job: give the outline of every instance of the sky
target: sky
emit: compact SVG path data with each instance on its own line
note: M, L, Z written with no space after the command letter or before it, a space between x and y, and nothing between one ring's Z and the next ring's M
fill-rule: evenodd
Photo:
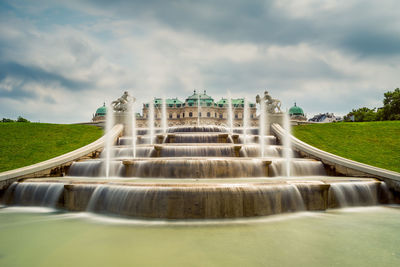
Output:
M54 1L46 0L27 1L17 0L0 0L0 118L15 118L22 116L32 121L56 123L72 123L89 121L98 107L119 98L125 90L137 98L138 113L143 102L148 102L154 97L176 97L183 100L195 90L205 91L217 101L230 93L233 98L245 97L254 102L255 96L267 90L273 98L281 99L284 110L297 103L309 117L319 113L332 112L338 115L345 115L354 108L382 106L383 94L400 86L400 0L324 0L241 0L204 0L200 1L162 0L131 1L85 0Z

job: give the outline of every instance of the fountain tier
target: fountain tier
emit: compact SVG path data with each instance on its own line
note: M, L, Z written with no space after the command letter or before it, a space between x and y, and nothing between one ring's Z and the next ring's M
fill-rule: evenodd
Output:
M187 179L177 182L170 180L155 182L146 182L146 180L125 181L118 179L113 181L99 180L94 181L71 179L42 179L13 184L6 192L4 200L5 204L24 204L32 201L32 195L36 205L57 207L73 211L87 211L143 218L194 219L217 218L229 218L261 216L293 211L312 210L323 210L342 206L343 196L352 191L351 195L356 195L358 202L346 202L344 205L351 206L374 205L385 201L384 192L381 187L381 182L373 179L356 179L342 178L332 181L320 179L321 180L295 179L287 180L279 179L258 181L254 179L245 179L234 183L221 180L211 183L205 183ZM48 202L46 194L38 194L38 192L51 192L53 202ZM336 190L336 183L340 184L341 188L347 187L346 192ZM362 190L357 190L360 186L365 188Z

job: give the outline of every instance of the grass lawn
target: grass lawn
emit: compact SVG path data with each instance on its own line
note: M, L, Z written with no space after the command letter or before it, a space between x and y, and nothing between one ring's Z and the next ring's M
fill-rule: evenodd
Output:
M321 124L301 125L293 127L293 135L305 142L322 150L350 159L371 165L395 171L400 172L400 121L384 121L386 122L337 123Z
M98 127L86 125L66 125L38 123L0 123L0 172L17 168L29 165L49 159L58 156L76 149L88 144L102 136L102 130Z

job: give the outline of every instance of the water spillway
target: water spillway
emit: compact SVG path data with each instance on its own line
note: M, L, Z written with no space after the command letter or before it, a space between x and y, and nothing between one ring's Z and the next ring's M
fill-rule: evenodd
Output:
M258 145L252 144L247 145L235 144L168 144L146 145L136 147L136 156L140 158L147 157L254 157L258 157L260 154L260 149ZM127 158L132 156L132 146L125 145L113 148L113 153L116 158ZM265 154L268 157L280 157L282 154L281 146L273 145L264 148Z
M382 182L374 179L359 179L328 176L322 162L314 160L301 158L294 152L289 165L283 155L283 148L277 141L275 136L258 136L254 129L244 130L213 126L194 126L168 128L165 133L154 129L150 131L143 129L137 131L137 135L124 136L119 139L116 145L104 150L99 159L80 161L72 164L66 177L42 179L32 179L12 184L1 199L7 205L29 205L59 207L68 210L101 213L140 218L199 219L233 218L259 216L288 212L380 204L388 198L384 196L386 191L382 189ZM289 166L291 170L289 178L286 171ZM105 161L107 155L112 155L111 159Z
M30 182L19 183L15 182L8 189L3 197L3 202L8 205L25 206L36 206L51 207L55 208L64 190L64 184L51 182L46 183Z

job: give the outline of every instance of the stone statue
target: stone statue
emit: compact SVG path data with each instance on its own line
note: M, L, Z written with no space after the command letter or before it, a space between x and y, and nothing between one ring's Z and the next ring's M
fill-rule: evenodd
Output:
M267 113L280 113L282 112L280 108L281 108L281 101L277 99L273 99L269 94L268 91L266 91L264 92L264 96L261 100L261 98L258 94L256 97L256 103L260 104L262 100L263 102L264 100L265 104Z
M119 112L125 112L129 110L129 102L130 102L134 103L136 100L136 98L129 95L127 91L125 91L123 95L119 98L111 103L112 106L114 111Z

